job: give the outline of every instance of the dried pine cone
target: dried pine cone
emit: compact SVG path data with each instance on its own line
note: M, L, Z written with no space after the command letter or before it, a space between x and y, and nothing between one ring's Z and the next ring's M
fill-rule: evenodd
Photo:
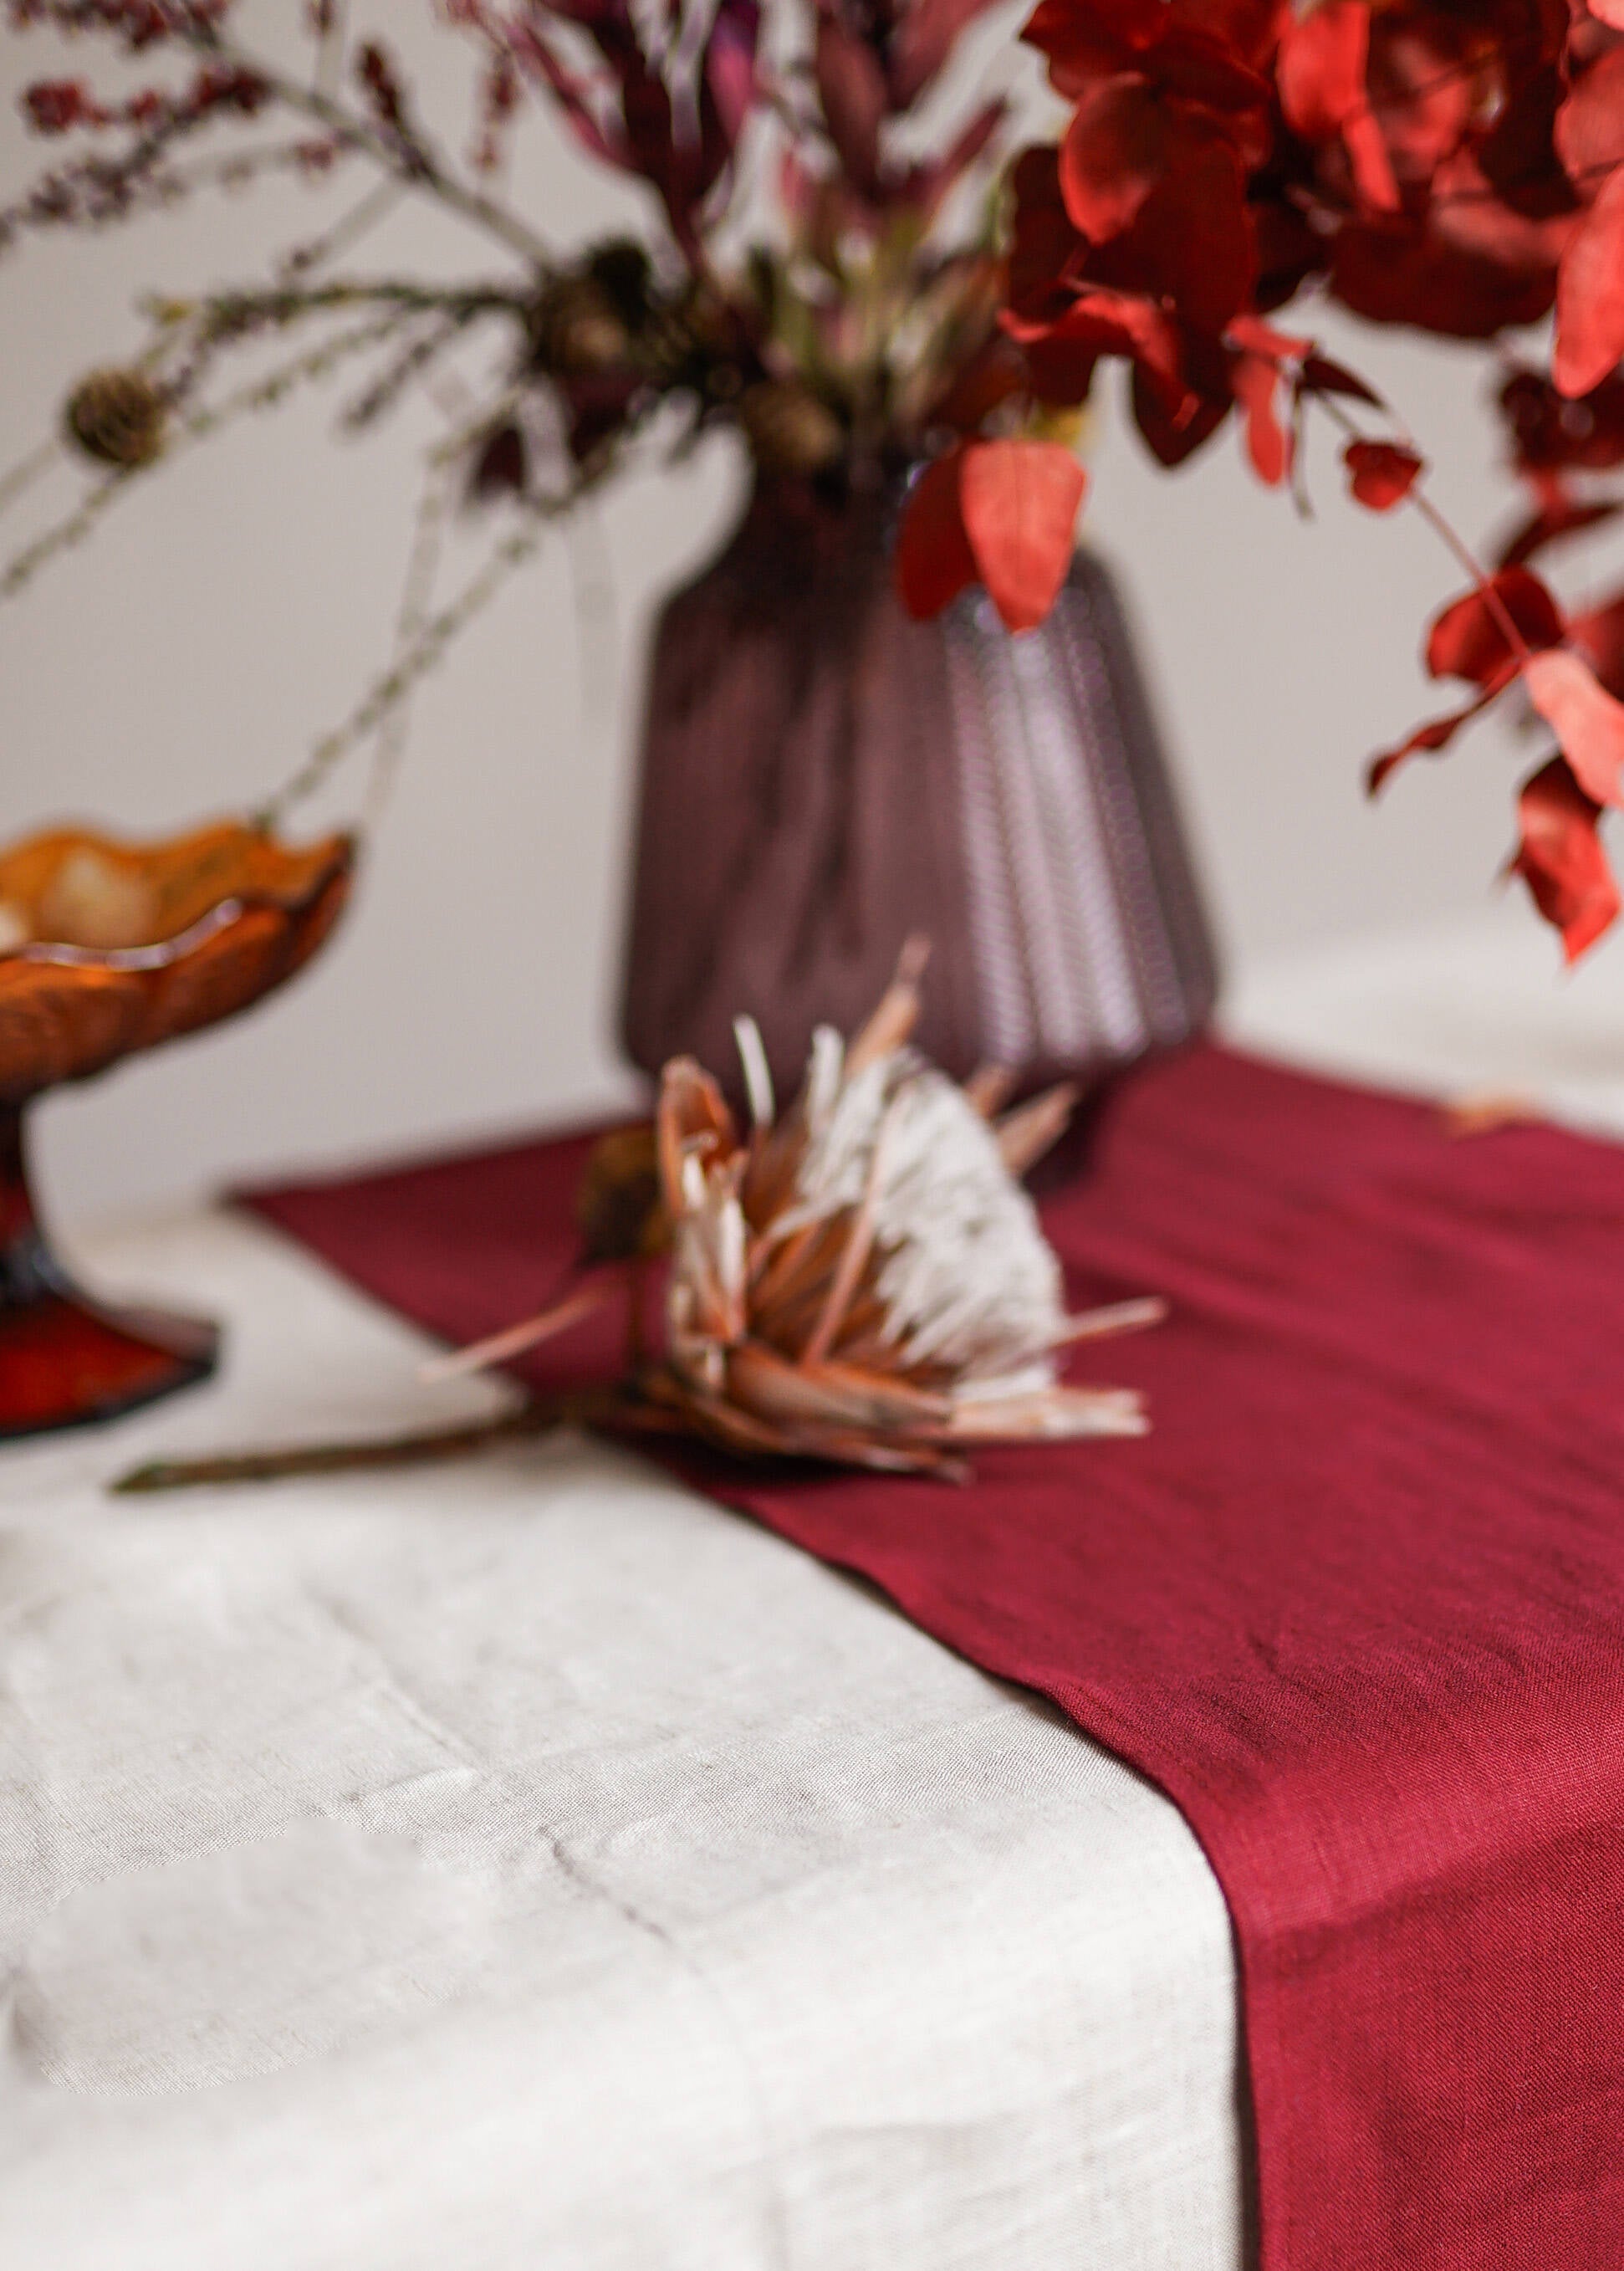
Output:
M771 473L809 475L824 470L837 461L844 449L844 429L832 411L798 381L761 381L746 388L738 400L738 416L759 465Z
M64 415L68 433L79 448L100 463L130 470L152 464L162 452L169 408L164 394L145 374L127 369L109 368L91 372L74 388L66 403Z
M607 291L590 275L560 279L545 295L538 315L538 358L545 368L564 376L583 376L616 369L627 362L632 349L629 332Z

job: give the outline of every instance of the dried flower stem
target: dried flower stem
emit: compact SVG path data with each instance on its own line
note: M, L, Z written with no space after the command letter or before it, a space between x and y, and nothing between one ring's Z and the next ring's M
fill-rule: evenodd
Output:
M329 96L336 94L341 76L347 25L347 0L328 0L322 23L313 83L315 92Z
M320 80L309 86L283 72L224 37L214 25L196 25L181 30L182 39L222 64L253 77L278 101L316 120L337 138L370 156L405 182L436 197L445 206L484 229L545 276L555 264L550 247L513 211L451 175L418 136L387 132L342 104Z
M241 415L275 406L299 383L323 378L348 357L389 339L408 316L397 306L367 323L339 332L214 404L198 409L179 422L175 438L155 463L161 464L179 448L208 438ZM0 570L0 603L17 596L50 560L84 540L118 499L128 492L136 475L153 470L151 465L123 467L94 485L69 515L41 532Z
M328 376L348 359L390 339L410 318L408 311L394 308L364 324L335 332L315 346L225 396L219 402L201 407L181 421L180 433L189 441L204 439L241 415L276 406L299 384Z
M4 510L48 472L63 454L63 446L60 436L53 435L48 436L26 456L0 477L0 512Z
M429 615L453 490L452 463L437 456L430 461L420 499L397 623L395 660L398 664L421 633ZM409 692L389 713L378 733L367 788L365 815L367 830L377 824L389 799L404 757L410 726L412 704Z
M407 279L385 278L370 279L344 279L310 287L290 281L257 291L223 291L193 302L154 296L145 304L150 315L195 319L206 334L217 338L267 325L284 326L308 315L369 305L389 305L406 314L440 312L473 316L489 311L527 318L535 295L494 281L468 286L431 285Z
M528 1440L568 1425L586 1426L611 1419L622 1399L615 1390L558 1395L528 1401L514 1410L445 1427L367 1441L345 1441L191 1458L155 1460L125 1472L108 1485L115 1494L134 1495L330 1474L385 1470L438 1462L504 1442Z
M405 194L405 185L392 175L374 183L363 197L319 236L304 246L295 248L282 264L282 272L288 277L307 273L352 248L397 208Z
M115 501L128 490L137 474L145 468L123 466L93 486L71 514L46 530L11 560L0 575L0 603L9 599L22 591L43 565L61 553L75 547L87 538Z
M526 502L524 524L502 540L478 571L449 604L426 622L416 637L374 683L344 723L318 741L303 764L260 810L258 823L274 830L292 807L315 793L355 745L373 735L441 659L454 639L492 600L514 571L531 557L544 539L547 524L569 510L580 492L575 488L555 498Z

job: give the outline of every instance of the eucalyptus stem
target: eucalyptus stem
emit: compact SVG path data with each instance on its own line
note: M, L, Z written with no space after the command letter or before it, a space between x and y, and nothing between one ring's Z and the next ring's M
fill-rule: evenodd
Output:
M1522 630L1516 622L1492 577L1465 540L1425 489L1426 473L1423 466L1405 499L1434 532L1476 586L1511 653L1521 661L1527 661L1531 652ZM1329 396L1319 396L1322 408L1346 436L1361 442L1369 440L1357 423Z

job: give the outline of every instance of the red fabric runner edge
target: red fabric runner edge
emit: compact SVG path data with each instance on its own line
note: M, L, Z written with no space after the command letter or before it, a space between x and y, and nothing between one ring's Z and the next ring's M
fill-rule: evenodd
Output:
M1256 2133L1263 2271L1576 2271L1624 2263L1624 1150L1536 1127L1452 1141L1431 1109L1203 1047L1142 1072L1115 1099L1089 1175L1049 1197L1042 1211L1078 1301L1161 1291L1175 1314L1159 1332L1091 1351L1089 1374L1142 1387L1155 1419L1146 1441L995 1450L968 1486L731 1467L699 1451L673 1462L700 1488L882 1588L916 1623L990 1672L1039 1690L1159 1785L1184 1813L1220 1877L1236 1932ZM549 1299L574 1248L570 1201L589 1138L575 1136L332 1183L255 1194L251 1204L368 1292L449 1339L473 1337ZM538 1384L600 1380L615 1365L618 1329L604 1318L531 1361Z

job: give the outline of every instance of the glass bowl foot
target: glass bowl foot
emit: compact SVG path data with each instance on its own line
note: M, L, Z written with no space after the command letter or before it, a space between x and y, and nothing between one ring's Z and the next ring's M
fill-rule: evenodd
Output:
M109 1419L204 1379L215 1369L219 1339L217 1329L205 1322L145 1309L114 1309L94 1302L56 1283L22 1300L0 1299L0 1441Z
M0 1104L0 1441L111 1418L209 1377L217 1361L220 1335L211 1322L152 1309L105 1304L81 1292L53 1256L41 1234L26 1176L21 1104Z

